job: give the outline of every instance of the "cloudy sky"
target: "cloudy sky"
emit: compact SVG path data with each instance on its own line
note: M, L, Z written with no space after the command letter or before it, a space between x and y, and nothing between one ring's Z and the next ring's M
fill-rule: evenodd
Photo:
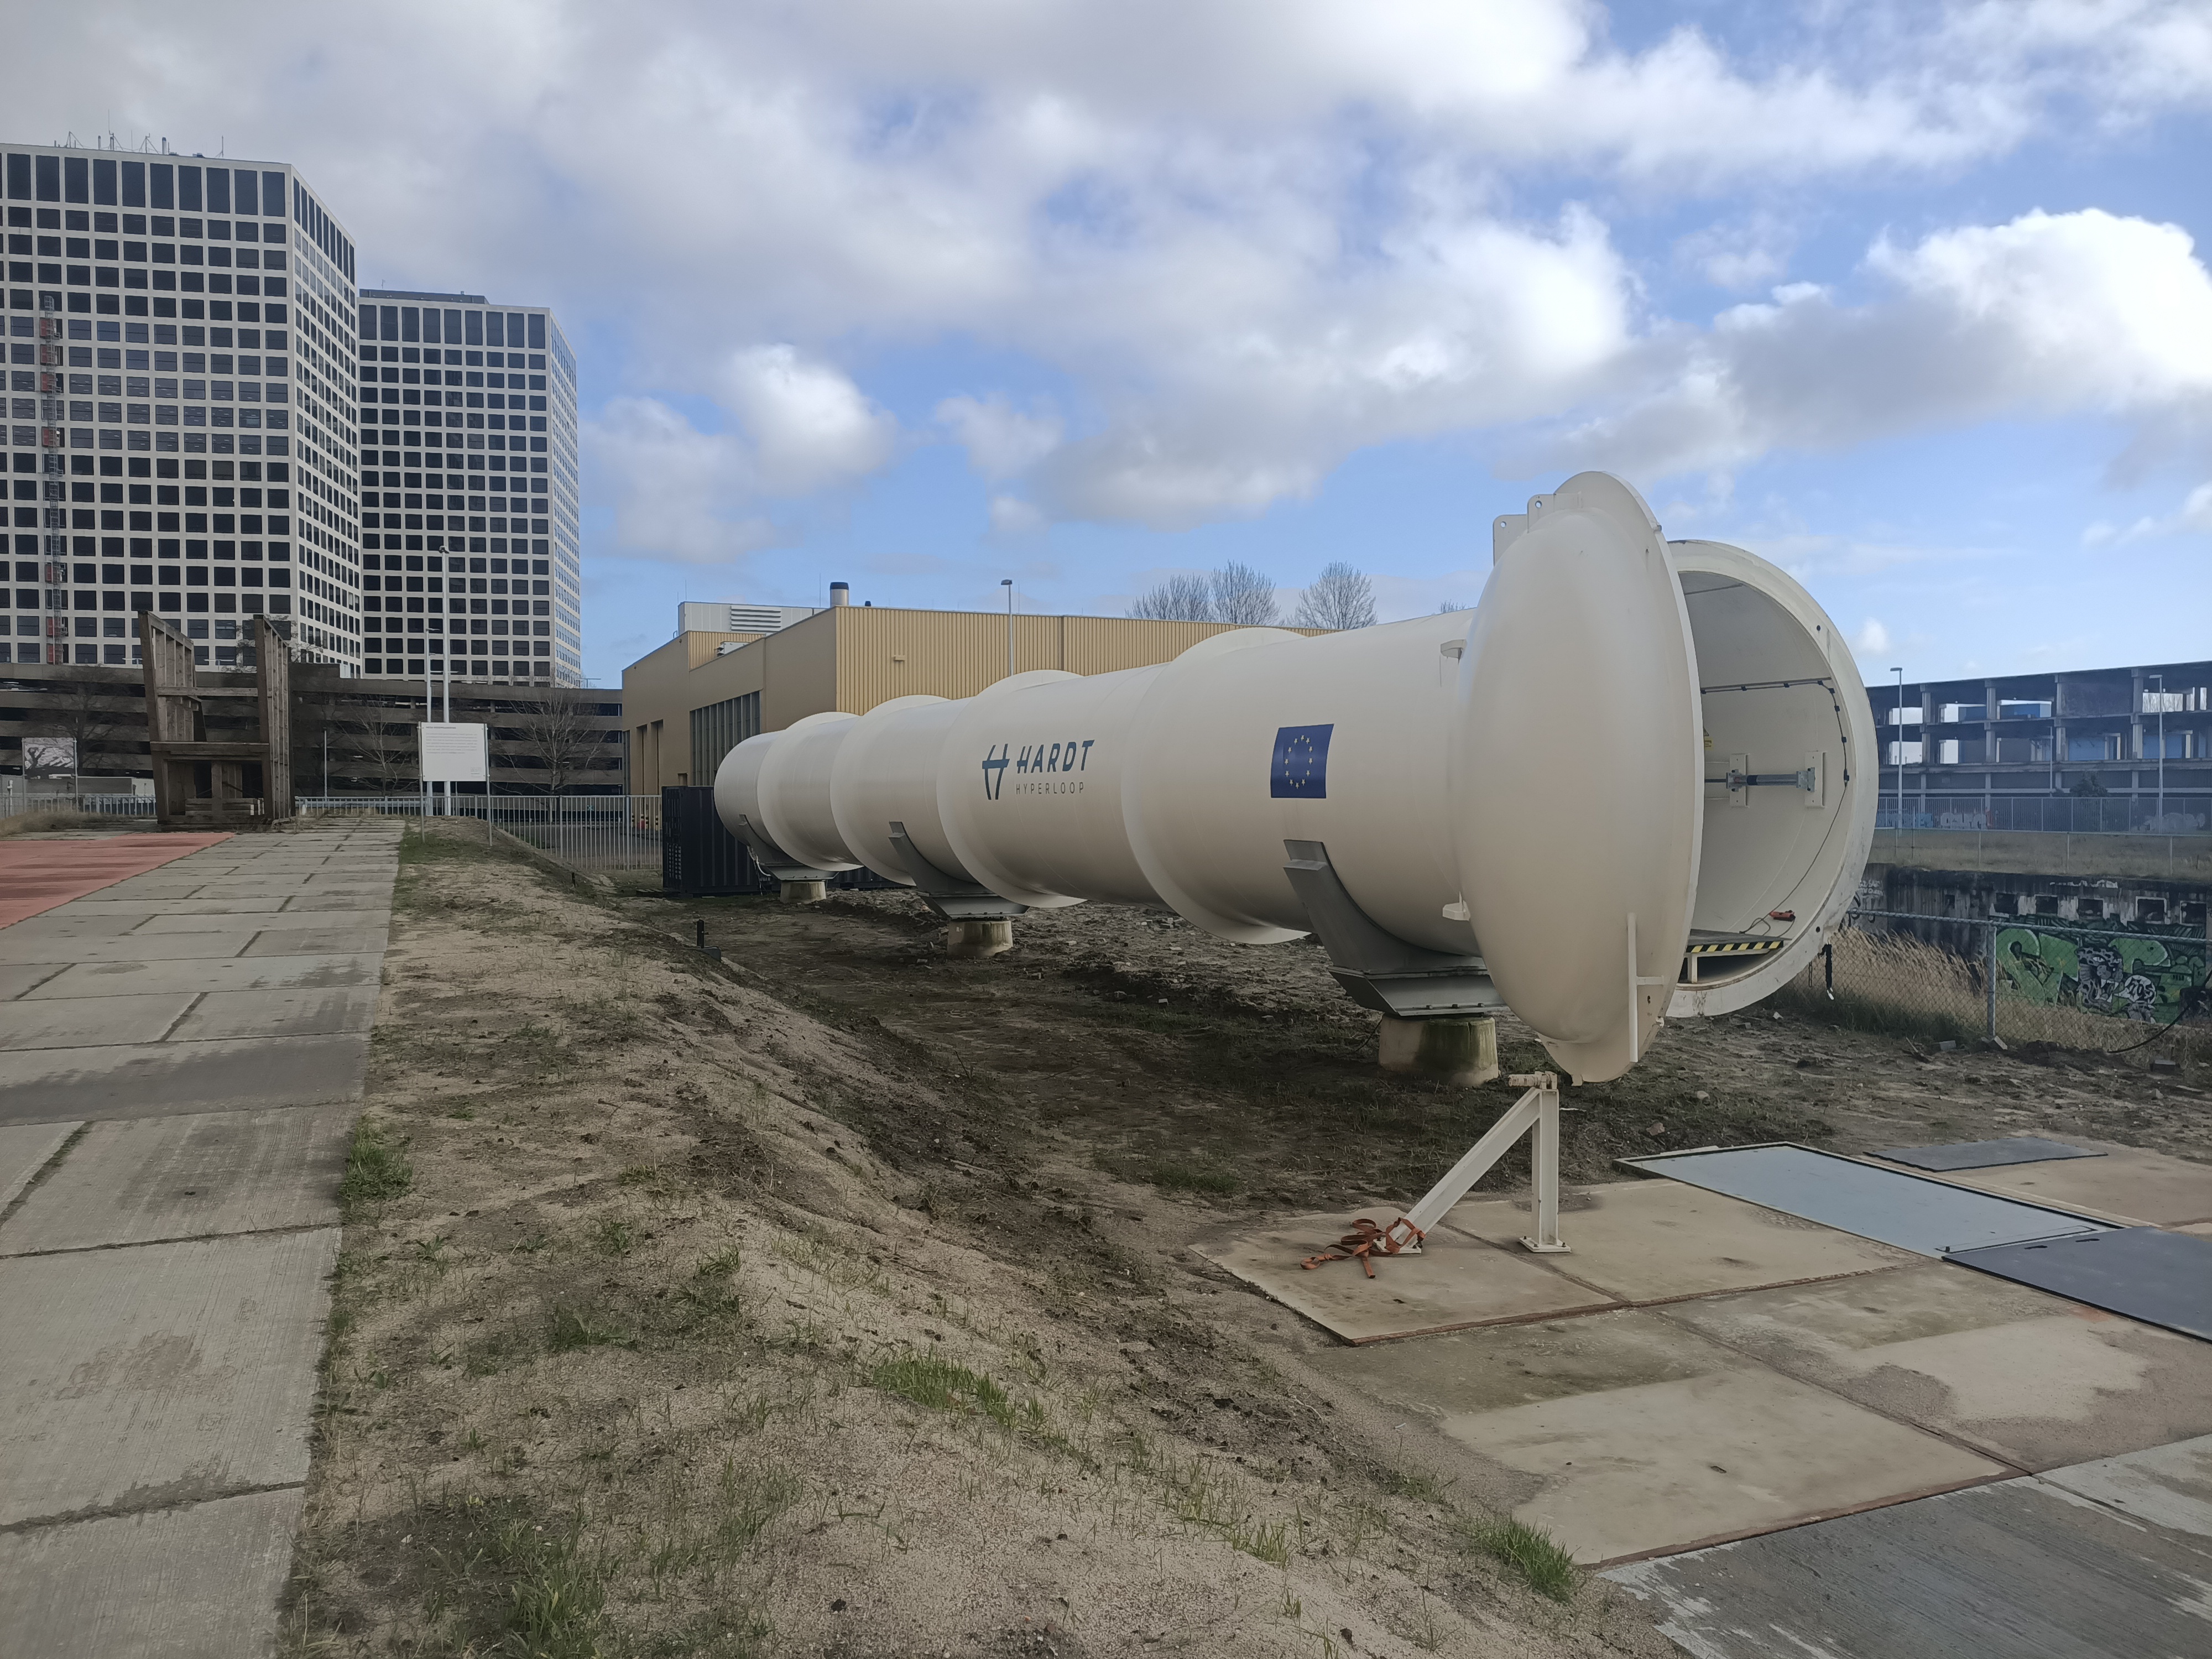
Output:
M1868 678L1999 672L2212 655L2212 0L1775 0L1604 6L1579 0L764 0L262 5L68 7L11 37L8 136L36 142L99 134L300 164L356 237L363 282L552 303L580 352L585 390L586 664L600 684L672 632L679 598L821 603L833 578L878 603L985 607L1013 576L1024 609L1115 612L1163 574L1243 559L1291 590L1336 558L1373 573L1388 617L1480 593L1490 518L1585 466L1613 470L1644 489L1671 533L1732 540L1785 563L1858 640Z

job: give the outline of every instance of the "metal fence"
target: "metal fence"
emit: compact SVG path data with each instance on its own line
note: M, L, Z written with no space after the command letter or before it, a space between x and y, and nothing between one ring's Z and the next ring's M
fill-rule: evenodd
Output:
M2183 794L2081 797L2061 795L1916 794L1907 788L1900 811L1898 793L1893 788L1881 793L1875 823L1878 830L2014 831L2081 834L2197 835L2212 833L2212 795Z
M661 802L659 796L585 794L538 796L471 794L426 797L419 793L384 797L301 797L296 805L301 814L362 813L404 817L450 817L482 821L545 852L572 868L592 874L659 869L661 861Z
M1951 918L1887 910L1853 909L1826 951L1778 996L1802 1012L1850 1026L1945 1041L2001 1038L2009 1046L2043 1043L2069 1049L2212 1059L2212 1008L2207 996L2208 943L2204 930L2135 926L2102 929L2057 924L2036 917Z
M150 818L155 816L155 801L152 794L119 793L84 794L58 793L22 794L12 792L0 796L0 817L38 812L71 812L108 817Z

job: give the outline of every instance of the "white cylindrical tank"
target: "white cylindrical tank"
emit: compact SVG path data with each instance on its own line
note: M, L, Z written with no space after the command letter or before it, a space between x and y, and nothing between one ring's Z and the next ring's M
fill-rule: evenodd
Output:
M1255 943L1289 939L1313 926L1285 870L1285 842L1319 842L1351 899L1382 932L1427 951L1481 957L1503 996L1577 1079L1607 1079L1634 1063L1668 1012L1717 1012L1761 996L1803 963L1855 884L1871 831L1871 719L1851 660L1816 605L1776 568L1739 550L1666 543L1641 497L1614 478L1589 472L1496 525L1497 564L1477 610L1310 638L1273 629L1211 636L1170 663L1088 678L1048 671L1015 676L963 702L902 698L866 715L821 714L732 750L716 783L725 822L748 811L787 854L828 870L864 862L897 882L911 878L888 839L893 822L944 872L1031 907L1095 901L1165 904L1220 936ZM1780 952L1724 958L1692 988L1686 957L1693 928L1733 939L1784 939ZM1715 746L1763 782L1714 795Z

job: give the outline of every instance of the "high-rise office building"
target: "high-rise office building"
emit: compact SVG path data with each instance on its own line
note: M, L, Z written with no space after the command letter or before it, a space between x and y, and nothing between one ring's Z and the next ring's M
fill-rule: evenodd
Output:
M136 663L135 612L150 610L179 627L209 667L240 666L240 638L255 613L289 619L301 655L358 669L362 634L352 386L357 348L354 242L290 165L67 147L0 144L6 213L5 327L9 583L0 592L0 661L70 665Z
M365 546L367 673L580 685L580 542L575 359L549 307L494 304L480 295L366 290L360 296L359 422Z

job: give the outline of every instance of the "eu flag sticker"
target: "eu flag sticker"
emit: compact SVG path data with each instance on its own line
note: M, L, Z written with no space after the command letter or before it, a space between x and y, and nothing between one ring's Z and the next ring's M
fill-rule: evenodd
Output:
M1271 771L1271 798L1324 799L1327 794L1327 762L1334 724L1279 727L1276 737Z

